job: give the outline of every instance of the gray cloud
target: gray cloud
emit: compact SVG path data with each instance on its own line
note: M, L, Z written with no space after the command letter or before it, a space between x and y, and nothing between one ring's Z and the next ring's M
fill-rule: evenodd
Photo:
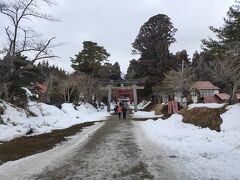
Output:
M60 56L61 60L53 60L61 66L70 71L70 57L74 57L82 48L82 41L89 40L95 41L106 48L108 52L112 55L110 59L112 63L116 61L120 63L122 71L126 72L129 61L135 57L131 53L131 44L137 35L142 24L148 20L152 16L161 13L168 15L171 19L178 31L176 35L177 42L171 46L171 51L174 52L186 49L190 55L196 50L200 50L200 40L212 35L208 27L212 25L216 27L223 25L223 20L229 7L234 3L234 0L174 0L101 0L74 0L70 1L64 0L59 0L57 7L47 8L43 7L44 11L49 12L62 20L56 23L52 23L41 21L32 21L34 28L38 31L42 32L46 38L53 36L57 36L57 41L67 43L63 46L58 47L54 50L56 54ZM2 38L2 15L1 17L0 33Z

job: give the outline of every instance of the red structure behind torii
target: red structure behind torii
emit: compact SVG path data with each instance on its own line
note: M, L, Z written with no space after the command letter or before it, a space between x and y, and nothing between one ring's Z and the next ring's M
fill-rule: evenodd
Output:
M116 101L120 100L119 99L119 98L124 97L128 97L130 102L132 103L133 94L131 89L116 89L114 92L114 93L116 96Z
M140 82L140 80L117 80L115 81L111 80L108 86L100 88L108 91L108 107L107 109L109 113L110 111L112 95L112 91L114 91L118 102L118 98L123 97L129 97L129 99L131 102L133 98L134 106L134 111L136 112L138 111L137 104L137 90L140 89L144 89L144 87L142 86L137 86L138 82ZM120 88L119 86L114 86L114 84L120 84ZM124 86L124 84L126 84L129 86Z

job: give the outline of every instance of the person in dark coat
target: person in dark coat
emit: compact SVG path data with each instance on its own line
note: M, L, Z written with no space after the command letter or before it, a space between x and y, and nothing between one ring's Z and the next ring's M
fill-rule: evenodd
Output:
M123 115L123 119L126 119L127 107L124 105L122 108Z
M118 105L116 104L114 108L114 111L116 115L118 111Z

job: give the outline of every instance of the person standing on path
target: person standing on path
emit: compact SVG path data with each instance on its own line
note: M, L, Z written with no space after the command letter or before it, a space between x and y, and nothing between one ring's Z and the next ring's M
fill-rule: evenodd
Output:
M121 119L122 107L120 103L119 104L117 108L118 113L119 117L119 119Z
M126 105L123 105L122 109L123 115L123 119L126 119L127 108Z

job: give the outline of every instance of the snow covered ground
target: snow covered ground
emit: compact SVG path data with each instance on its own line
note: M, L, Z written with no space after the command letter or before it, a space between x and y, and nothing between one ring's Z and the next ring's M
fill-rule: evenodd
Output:
M110 114L105 111L98 111L91 105L87 103L74 107L74 105L69 103L62 104L62 109L58 109L56 106L48 105L43 103L29 102L29 110L34 113L36 117L29 116L28 112L20 108L17 108L10 104L3 101L0 104L1 107L5 109L4 114L0 116L3 120L5 124L0 124L0 141L7 141L17 137L25 135L30 129L33 130L33 135L49 132L55 129L60 129L67 128L73 125L83 123L88 121L92 121L105 120Z
M169 157L173 157L170 162L178 166L182 174L186 174L194 179L220 179L225 180L240 179L240 104L228 106L226 112L221 115L223 122L221 126L221 132L213 131L207 128L203 129L190 124L186 124L182 122L182 116L177 114L173 115L165 121L160 118L156 121L150 120L143 122L135 122L134 124L141 129L148 139L166 152ZM36 114L36 117L28 117L27 112L21 109L16 108L5 102L1 102L0 106L6 108L5 113L1 117L4 121L5 125L0 125L0 141L5 141L20 136L25 135L31 127L36 135L37 134L48 132L54 129L66 128L73 125L88 121L104 120L109 114L105 112L98 112L95 108L88 104L84 104L74 108L73 104L63 104L61 109L41 103L29 102L30 110ZM33 174L41 172L44 167L53 163L62 158L67 157L68 153L75 150L78 145L85 142L91 134L105 123L98 123L86 129L81 133L74 136L69 140L49 151L15 161L6 163L0 166L0 179L25 179ZM153 112L139 112L135 113L135 118L152 118ZM224 105L210 104L191 105L189 108L201 107L218 108ZM34 164L39 164L31 170L31 174L27 171Z
M23 158L19 160L14 161L10 161L0 166L0 179L3 180L20 180L31 179L31 176L35 174L39 174L40 172L44 171L44 168L53 166L64 160L66 158L73 152L79 149L79 147L84 145L88 140L97 130L103 126L105 122L98 122L92 126L85 128L82 132L71 137L69 137L69 140L64 142L63 143L48 151Z
M151 102L152 101L143 101L138 104L138 109L141 110L148 106Z
M166 149L169 154L176 156L175 163L180 165L183 172L196 179L221 179L225 180L236 179L240 179L240 108L240 104L227 107L228 111L221 115L223 122L221 126L222 131L220 132L213 131L207 128L203 129L190 124L186 124L182 122L182 116L177 114L171 116L169 119L165 120L160 119L156 121L150 120L143 122L139 122L138 124L151 141ZM208 106L213 108L213 104Z
M161 117L164 115L155 115L155 111L148 112L146 111L139 111L137 112L133 112L135 113L131 115L133 119L134 118L154 118Z
M144 101L140 102L137 106L138 108L138 110L142 110L148 106L151 102L152 101ZM132 109L134 109L134 104L132 103L131 105L129 102L129 107Z
M195 108L199 108L203 107L215 109L213 108L220 108L224 106L226 104L212 103L198 103L196 104L191 104L187 107L189 107L189 109Z

